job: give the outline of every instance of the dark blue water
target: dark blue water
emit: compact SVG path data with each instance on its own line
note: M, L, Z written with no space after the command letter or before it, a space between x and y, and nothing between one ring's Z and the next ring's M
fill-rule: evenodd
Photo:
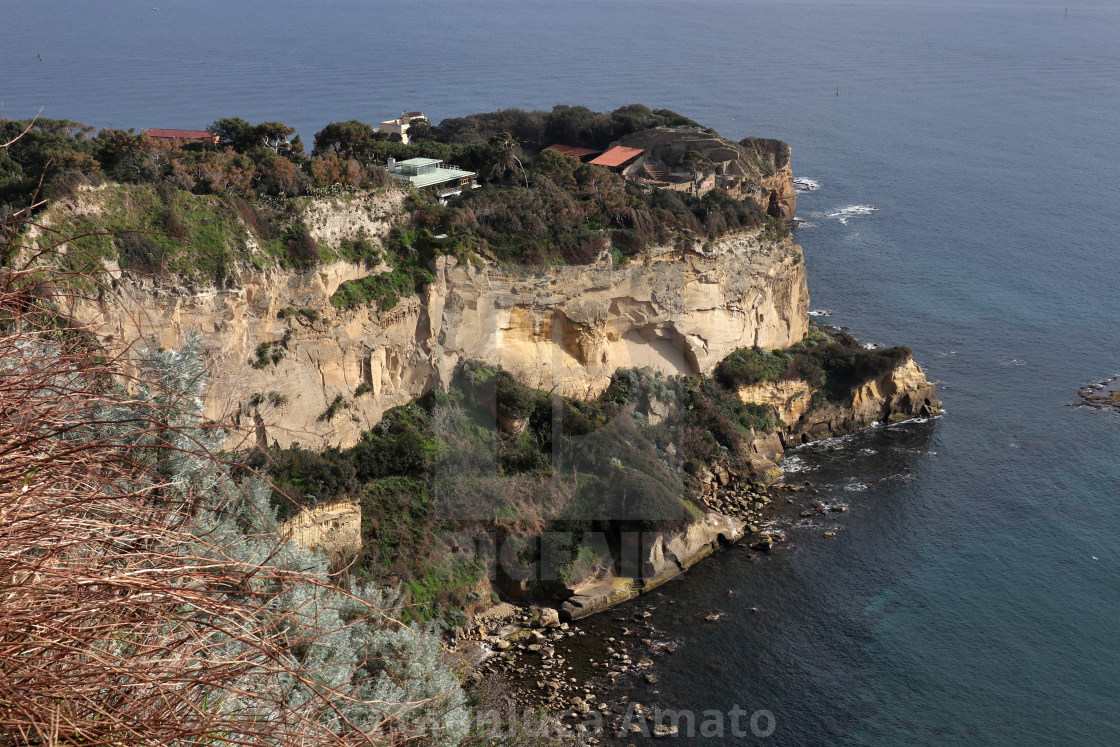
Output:
M225 115L296 125L307 142L326 122L354 118L373 122L416 107L437 119L503 107L544 108L571 102L607 110L634 101L676 109L733 137L770 135L792 143L795 172L821 185L801 197L796 237L806 250L813 304L865 340L910 345L940 389L948 415L935 421L880 429L843 443L842 452L814 446L797 453L796 475L853 510L803 522L790 506L789 542L764 559L731 549L645 600L656 626L683 646L658 664L658 685L633 690L644 703L674 708L771 710L778 728L765 742L785 744L1120 743L1120 462L1120 417L1067 407L1079 386L1120 372L1120 8L1111 3L1007 2L497 2L237 2L148 0L99 4L64 2L8 4L1 17L0 112L7 117L49 116L119 127L201 127ZM696 610L726 613L716 625L690 618ZM609 616L591 624L598 632L616 624Z

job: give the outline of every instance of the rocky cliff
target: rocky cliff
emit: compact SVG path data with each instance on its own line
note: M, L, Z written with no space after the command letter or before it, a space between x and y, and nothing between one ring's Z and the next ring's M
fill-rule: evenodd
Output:
M115 290L81 312L111 343L177 347L194 331L201 333L206 366L212 375L205 397L206 416L253 428L259 442L350 445L386 411L447 382L457 362L467 357L501 365L532 386L577 396L591 396L605 388L616 368L647 366L667 374L708 373L728 352L743 346L785 347L803 338L807 328L808 293L801 248L788 239L767 239L760 230L730 235L706 245L656 247L625 264L526 268L463 264L446 255L435 260L434 279L422 294L404 298L388 311L368 306L350 310L335 309L328 300L343 282L389 269L337 262L306 271L242 268L237 281L222 288L176 286L118 274ZM399 192L339 204L311 203L306 222L321 243L361 230L376 241L383 236L400 211Z
M316 550L320 549L332 554L339 552L355 552L361 548L361 515L360 504L354 501L343 501L301 510L296 516L285 522L282 529L285 539L292 541L305 550Z
M890 423L937 414L942 406L935 393L935 385L927 380L925 373L911 356L895 369L855 388L845 402L812 406L814 388L802 380L767 382L738 389L739 397L745 402L770 405L775 408L785 425L779 434L784 445L804 443L836 434L853 432L876 422Z
M589 397L603 391L618 368L645 367L667 374L708 374L732 351L740 348L783 349L804 339L808 330L807 281L801 248L790 240L756 230L730 234L712 242L653 247L619 266L607 261L584 266L505 267L489 262L460 262L448 255L436 257L426 289L385 309L370 305L341 310L329 301L344 282L389 271L389 267L333 261L306 271L242 266L222 287L179 284L127 275L110 265L114 288L81 306L81 314L113 346L179 347L190 334L200 333L205 365L212 375L204 400L207 417L240 425L260 443L350 446L388 410L449 382L458 362L467 358L500 365L525 385L570 396ZM920 368L908 358L885 374L854 389L848 402L815 401L814 388L801 381L773 381L738 390L742 401L773 405L784 426L749 443L749 473L732 474L719 463L703 467L698 476L705 516L672 533L644 533L629 554L640 560L627 570L622 564L576 582L565 592L564 613L575 619L662 584L720 545L752 533L756 544L769 546L771 536L754 524L768 499L756 489L781 477L776 465L785 447L867 425L936 413L941 405ZM321 245L331 246L356 233L380 243L404 213L399 191L345 200L319 200L306 205L303 221ZM359 506L345 502L301 513L284 528L302 546L356 550L361 543Z
M749 448L749 473L737 474L720 463L700 471L700 501L705 506L706 516L672 532L634 533L605 573L600 571L565 590L560 608L565 619L580 619L647 592L680 574L721 545L738 542L749 535L751 548L767 552L783 534L769 527L764 512L771 500L763 487L781 480L780 460L786 448L833 435L853 432L875 422L894 422L937 414L942 404L933 391L935 387L910 357L895 369L856 388L845 403L813 402L816 388L801 380L767 382L739 389L742 401L773 406L786 425L778 431L760 435Z

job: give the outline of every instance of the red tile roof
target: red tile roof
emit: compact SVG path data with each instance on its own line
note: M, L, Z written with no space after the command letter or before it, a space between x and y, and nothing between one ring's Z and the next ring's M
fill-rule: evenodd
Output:
M216 137L213 133L205 130L163 129L157 129L153 128L142 131L153 138L162 139L206 140L214 141Z
M588 163L610 167L617 167L635 158L643 153L644 149L617 146L607 151L597 158L593 159Z
M581 158L587 156L599 154L602 151L560 144L554 144L544 149L547 150L553 150L563 154L577 158Z

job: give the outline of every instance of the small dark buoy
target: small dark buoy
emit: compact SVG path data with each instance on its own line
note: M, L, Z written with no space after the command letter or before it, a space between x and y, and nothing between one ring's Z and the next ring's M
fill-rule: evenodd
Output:
M839 88L837 88L836 91L836 95L839 96Z

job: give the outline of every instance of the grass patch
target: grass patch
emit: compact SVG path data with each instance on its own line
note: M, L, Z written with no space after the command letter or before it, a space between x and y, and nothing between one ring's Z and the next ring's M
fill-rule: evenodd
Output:
M780 353L764 351L758 348L745 348L733 351L717 365L713 375L723 386L732 389L780 379L786 367L786 361Z
M368 269L375 266L382 260L382 250L362 234L357 237L341 241L338 249L324 246L319 248L322 262L343 261L364 264Z
M331 305L341 309L351 309L366 305L375 305L383 311L394 308L402 298L419 293L434 279L428 265L437 255L452 254L469 263L474 256L466 240L441 235L436 237L429 229L404 228L398 227L391 232L386 252L382 255L368 254L370 258L377 256L391 266L390 271L343 283L330 299Z
M235 281L235 260L248 257L245 227L223 201L217 197L192 195L167 186L114 185L87 199L98 201L99 212L78 217L66 217L55 226L57 233L48 233L40 240L41 244L53 241L54 236L70 236L64 261L68 269L78 272L99 271L103 260L117 260L122 269L149 276L177 277L224 287Z

